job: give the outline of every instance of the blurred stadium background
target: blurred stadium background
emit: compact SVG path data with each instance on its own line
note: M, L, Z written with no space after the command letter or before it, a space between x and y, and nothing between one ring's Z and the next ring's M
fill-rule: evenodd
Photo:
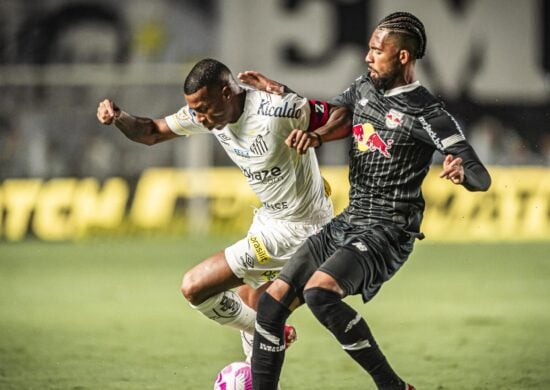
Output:
M98 102L108 96L132 114L157 118L173 113L183 104L181 85L188 70L201 57L216 57L235 71L259 70L307 96L327 99L345 89L365 68L364 57L371 30L379 19L393 10L410 10L424 21L428 36L427 57L419 62L417 77L447 104L494 177L493 187L485 194L470 194L437 179L437 165L424 185L427 207L425 223L426 243L420 243L409 264L372 304L363 308L391 359L421 389L550 389L550 342L548 338L550 301L550 3L544 0L451 0L122 0L116 1L0 0L0 389L127 389L210 389L218 369L240 357L238 337L191 312L178 294L179 280L185 269L245 233L256 202L245 181L211 137L197 137L149 147L130 142L114 128L100 125L94 117ZM370 381L338 351L333 341L304 309L295 318L303 339L290 354L283 385L290 389L318 388L325 389L359 389ZM337 211L346 206L348 141L324 145L317 152L325 175L332 184Z

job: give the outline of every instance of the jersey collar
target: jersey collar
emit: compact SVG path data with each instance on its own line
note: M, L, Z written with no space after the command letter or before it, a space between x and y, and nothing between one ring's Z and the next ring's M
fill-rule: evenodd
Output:
M418 82L418 80L414 82L413 83L398 87L388 90L384 92L384 97L389 97L397 95L402 93L409 92L415 89L421 85L419 80Z

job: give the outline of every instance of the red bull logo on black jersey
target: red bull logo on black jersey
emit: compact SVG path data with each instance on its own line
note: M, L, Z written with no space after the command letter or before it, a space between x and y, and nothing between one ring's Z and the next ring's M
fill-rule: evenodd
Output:
M404 114L394 109L390 109L390 111L386 114L385 121L386 126L390 129L394 129L401 125L402 123Z
M376 151L380 152L383 156L387 158L391 157L389 151L393 143L393 138L386 141L382 139L378 133L375 130L372 124L368 123L353 125L353 135L357 143L358 149L365 152L368 151Z

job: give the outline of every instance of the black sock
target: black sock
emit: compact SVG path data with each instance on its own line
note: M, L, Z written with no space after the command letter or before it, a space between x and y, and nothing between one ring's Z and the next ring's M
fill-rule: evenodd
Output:
M378 388L386 390L403 389L405 384L393 370L382 353L373 337L369 328L364 319L341 299L340 295L335 292L320 288L312 288L304 291L304 297L308 306L317 319L334 335L347 353L371 375Z
M287 319L291 312L288 308L267 293L263 293L259 300L255 328L252 359L251 364L252 368L253 390L276 390L280 375L284 359L285 345L284 326Z

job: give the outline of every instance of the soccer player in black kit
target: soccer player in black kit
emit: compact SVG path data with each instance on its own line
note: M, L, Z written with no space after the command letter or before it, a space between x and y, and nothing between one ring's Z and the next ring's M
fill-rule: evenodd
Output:
M371 300L379 290L403 265L412 251L415 239L423 238L420 228L425 204L422 196L421 185L428 171L435 150L445 155L441 177L472 191L487 191L491 182L490 175L466 140L457 122L436 98L414 78L415 61L425 56L426 36L422 22L410 13L396 12L381 20L371 37L366 61L369 69L341 94L332 99L331 104L347 107L353 114L353 129L346 134L312 134L297 130L287 139L286 143L301 153L311 146L319 146L322 142L343 137L351 133L354 139L350 154L350 190L348 207L317 234L309 238L283 268L279 276L261 297L258 305L252 362L253 386L254 390L276 390L284 358L284 325L292 310L305 302L315 316L335 337L349 355L370 374L378 389L415 389L396 374L382 353L364 319L341 299L349 295L361 294L365 302ZM240 76L242 80L258 87L276 89L279 84L255 72L246 72Z

